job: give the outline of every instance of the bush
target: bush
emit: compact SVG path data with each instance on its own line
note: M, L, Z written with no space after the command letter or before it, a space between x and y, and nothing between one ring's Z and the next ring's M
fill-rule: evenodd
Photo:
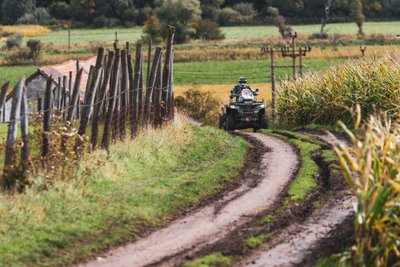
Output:
M219 121L220 112L220 108L222 105L221 101L214 95L208 91L202 91L194 87L193 89L187 91L181 96L176 97L175 102L176 108L193 119L203 122L205 124L217 126Z
M49 9L51 15L57 19L65 20L70 18L69 13L69 5L65 2L60 2L58 1L51 4L48 9Z
M240 13L239 13L231 8L223 8L220 12L218 18L219 25L226 26L232 25L236 18L240 16Z
M256 16L257 14L257 12L254 8L252 3L247 3L241 2L236 4L231 8L241 14L243 16Z
M6 45L7 49L11 49L15 47L20 47L22 43L23 36L20 34L15 34L10 36L9 36L6 41Z
M42 47L42 44L40 40L32 39L27 42L27 46L30 50L30 59L32 59L35 64L38 58L39 58Z
M225 38L225 36L221 31L220 27L219 26L216 22L209 20L201 20L197 26L197 30L196 37L200 39L209 40L221 40Z
M150 40L151 40L156 44L157 44L161 43L163 39L162 32L162 28L161 21L155 16L151 16L146 22L144 26L143 31L144 35L142 36L142 40L146 42Z
M31 59L31 55L29 50L26 49L22 49L14 53L12 53L4 57L5 62L9 65L23 65L29 63Z

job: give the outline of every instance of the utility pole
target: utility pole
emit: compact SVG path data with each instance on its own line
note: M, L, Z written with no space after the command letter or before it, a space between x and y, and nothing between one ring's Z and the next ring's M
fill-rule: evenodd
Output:
M68 51L70 51L71 47L71 24L69 21L68 26Z
M297 49L296 46L295 40L297 37L297 33L292 33L291 47L283 47L279 50L272 48L274 47L269 47L265 46L261 48L261 53L269 54L271 65L270 63L271 87L272 98L271 100L272 116L275 117L277 112L276 109L276 74L275 70L278 68L291 68L293 72L293 79L296 80L297 76L296 72L297 66L299 69L299 74L301 78L303 74L303 58L311 51L311 47L306 47ZM292 57L292 65L278 65L280 66L275 65L275 53L281 53L283 58L288 57ZM296 60L299 56L299 66L297 65Z

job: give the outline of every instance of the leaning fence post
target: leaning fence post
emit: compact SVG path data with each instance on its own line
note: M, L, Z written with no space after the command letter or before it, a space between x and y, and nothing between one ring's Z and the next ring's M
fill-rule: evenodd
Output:
M95 104L93 112L93 121L92 126L91 143L93 151L96 147L98 140L98 130L99 126L100 114L102 106L106 104L105 97L106 97L107 87L109 83L113 65L114 63L114 53L113 51L109 51L108 58L107 67L106 67L102 85L98 94L98 102Z
M169 111L169 119L172 120L174 119L174 79L173 74L174 56L174 49L172 48L170 60L169 79L169 103L168 105L170 110Z
M169 114L168 115L169 108L168 103L169 105L170 89L170 85L171 61L172 51L175 33L175 27L169 26L168 33L167 47L163 73L163 94L164 108L162 109L163 113L162 115L163 119L167 119Z
M15 87L13 92L13 96L11 112L6 144L3 180L1 182L1 186L5 189L10 187L10 182L7 177L10 171L12 171L13 166L16 162L16 151L17 127L20 119L21 103L23 90L25 83L25 79L21 79Z
M8 82L1 87L0 96L0 118L1 118L3 111L3 110L5 103L6 97L10 82Z
M153 92L154 86L155 86L157 70L160 63L161 49L162 48L158 47L156 49L154 60L151 66L151 69L146 90L145 102L144 106L143 121L143 126L145 127L148 125L151 107L151 103Z
M120 85L121 83L120 102L120 107L119 126L120 138L121 140L125 140L126 136L126 122L127 114L128 102L127 97L129 94L129 88L127 68L127 54L126 50L122 50L121 53L121 80Z
M158 128L161 124L161 110L162 90L163 75L162 68L162 53L161 51L160 57L160 61L157 68L157 73L156 78L157 76L156 83L155 93L154 100L154 119L154 123L153 121L154 128Z
M51 77L47 80L46 87L44 105L44 111L43 132L43 136L42 153L42 157L47 157L47 156L49 152L49 134L51 130L51 126L52 102L52 87L51 89L52 83L52 77Z
M22 142L23 144L21 150L21 162L25 170L28 166L29 162L29 138L28 140L29 131L28 126L29 112L27 94L27 89L25 86L22 94L21 111L21 132Z
M140 105L141 105L140 96L139 92L141 84L140 79L141 81L142 75L143 62L142 55L142 44L137 44L136 46L135 65L134 71L134 75L131 88L132 92L132 98L131 105L132 103L131 120L131 137L133 138L136 136L138 127L138 121Z
M112 121L116 100L118 90L117 86L119 73L120 57L120 51L117 49L115 52L115 57L112 74L112 78L109 97L108 106L106 117L104 125L104 130L102 140L102 148L107 149L108 149L110 140L110 132Z
M77 73L75 81L74 88L70 102L69 110L68 111L67 121L72 122L74 116L77 111L77 107L79 100L79 96L80 86L83 70L84 69L80 69Z

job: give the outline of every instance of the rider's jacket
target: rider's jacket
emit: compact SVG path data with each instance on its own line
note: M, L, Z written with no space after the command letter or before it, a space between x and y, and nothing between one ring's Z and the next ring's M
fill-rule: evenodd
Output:
M243 85L237 84L231 91L230 99L232 99L238 94L239 94L242 89L250 89L255 97L257 94L257 92L251 88L251 87L247 85Z

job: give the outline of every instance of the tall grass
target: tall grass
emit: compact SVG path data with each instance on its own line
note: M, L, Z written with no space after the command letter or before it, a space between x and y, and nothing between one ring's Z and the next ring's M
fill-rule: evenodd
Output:
M355 244L351 249L350 258L353 266L391 266L400 262L400 149L400 126L391 123L390 119L370 117L367 123L360 129L355 130L359 132L356 136L346 129L353 142L353 147L349 148L342 145L334 149L339 157L344 175L358 202L355 206L356 217L355 222ZM357 179L352 178L354 173L358 175ZM358 122L362 119L358 117Z
M12 25L8 26L2 26L3 35L20 34L26 37L31 37L48 34L52 31L50 29L44 26L38 25Z
M323 72L309 73L302 79L292 82L284 82L279 85L277 107L280 121L291 125L324 124L329 124L333 125L340 120L346 123L352 123L355 107L359 104L361 107L362 113L365 117L375 112L382 111L386 112L391 116L398 116L398 111L400 107L400 69L399 56L391 56L387 55L376 59L364 59L352 61L346 64L333 66L328 70Z

